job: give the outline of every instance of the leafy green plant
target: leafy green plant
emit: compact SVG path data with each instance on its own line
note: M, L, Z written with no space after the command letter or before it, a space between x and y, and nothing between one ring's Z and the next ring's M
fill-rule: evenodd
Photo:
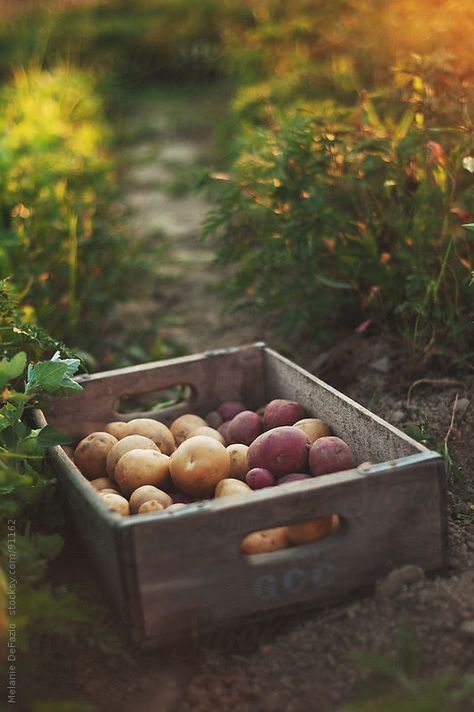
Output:
M115 170L109 148L111 137L100 98L95 90L90 76L66 66L59 66L50 72L34 69L17 71L12 82L0 91L0 276L12 278L24 310L24 320L28 323L48 324L48 332L72 345L100 355L107 347L107 324L117 302L124 297L132 284L147 284L148 269L142 245L138 239L133 239L119 225L124 209L117 201ZM103 339L96 339L99 330Z
M395 328L419 356L468 363L472 358L472 300L468 289L473 247L458 218L474 211L474 193L471 177L463 162L472 150L471 124L464 105L459 108L458 119L465 118L464 126L439 128L431 117L434 91L413 69L403 90L371 95L362 93L358 105L350 109L327 102L301 106L299 110L274 113L271 127L248 130L240 142L240 149L228 175L217 174L213 190L217 205L204 222L204 235L215 239L220 263L236 265L236 276L224 287L231 302L240 306L250 306L293 340L321 338L321 332L342 323L355 329L359 321L373 319L393 332Z

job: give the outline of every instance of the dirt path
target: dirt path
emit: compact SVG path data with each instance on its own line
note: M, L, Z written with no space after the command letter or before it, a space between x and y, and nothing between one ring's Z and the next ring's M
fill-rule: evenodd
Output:
M426 418L437 439L442 439L449 425L453 400L457 391L465 400L465 411L456 415L456 433L451 450L463 467L462 483L452 486L450 531L451 565L449 575L425 577L420 570L408 584L399 571L391 592L369 596L343 606L289 618L281 616L266 624L242 626L236 630L211 636L192 645L187 643L144 654L127 665L107 661L102 665L97 652L89 653L87 660L75 662L73 690L101 710L120 712L194 712L231 709L237 712L327 712L337 710L369 690L375 711L389 705L390 695L410 690L411 705L403 709L445 712L453 708L452 695L464 685L463 675L474 672L474 517L470 520L470 504L473 500L472 449L474 442L474 413L471 405L473 377L463 379L463 385L416 388L410 406L406 402L406 392L394 378L399 356L384 340L359 339L329 354L305 353L301 362L399 427L418 424ZM135 228L149 240L165 241L169 249L157 271L157 288L146 318L161 318L166 310L168 337L184 344L190 352L264 339L263 331L243 317L221 316L219 294L210 292L222 275L212 266L213 252L197 241L198 226L207 208L204 199L189 190L196 170L209 158L213 105L209 97L193 98L191 128L181 115L185 105L183 98L150 96L129 119L130 131L135 138L125 158L130 164L124 176L128 199L135 210ZM81 586L94 590L94 574L74 539L66 553L76 572L79 564ZM459 709L474 709L466 698ZM377 684L370 681L375 670L380 672ZM438 682L419 682L424 678L438 678ZM401 709L393 700L391 710Z
M213 265L214 251L199 239L200 224L210 206L202 193L195 190L202 168L211 165L213 148L213 131L216 121L217 98L208 92L192 96L186 105L186 93L164 94L157 92L144 100L137 111L128 118L129 132L138 138L129 147L125 156L123 178L126 200L134 212L132 227L135 234L151 244L157 240L167 247L157 270L157 282L153 298L156 317L162 322L160 331L164 337L184 346L187 351L193 352L263 340L262 329L243 316L222 313L222 301L215 290L223 276L222 270Z

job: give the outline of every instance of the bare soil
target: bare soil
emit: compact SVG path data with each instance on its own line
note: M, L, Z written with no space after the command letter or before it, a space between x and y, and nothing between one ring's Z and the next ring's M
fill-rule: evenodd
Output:
M280 614L270 621L245 626L131 657L129 661L107 657L93 649L78 655L64 677L58 676L54 699L76 697L104 710L146 712L152 710L194 712L217 710L291 712L340 710L369 691L373 698L382 692L374 686L369 668L360 661L361 654L373 654L376 660L392 660L395 671L401 674L404 662L395 653L404 634L412 657L413 679L437 679L448 670L453 675L446 687L456 690L463 674L474 673L474 489L472 453L474 442L473 374L455 375L449 383L446 374L430 374L431 383L418 383L408 392L413 379L405 354L389 341L378 336L347 336L325 353L314 344L295 360L399 428L425 423L438 443L449 431L456 397L458 402L449 439L449 451L461 471L449 478L450 569L441 575L427 576L421 571L398 571L366 597L328 609L285 616ZM129 149L135 161L123 176L129 200L136 210L136 226L152 239L170 238L168 258L158 271L155 301L148 305L147 319L171 313L170 336L192 352L260 340L273 344L272 335L244 315L222 314L219 293L213 290L223 275L213 264L212 247L202 245L197 239L198 227L207 207L203 198L192 192L170 198L165 189L175 173L194 166L209 155L210 129L191 136L173 120L175 107L167 101L149 99L129 119L132 127L158 122L157 138L135 141ZM55 580L71 582L89 595L101 597L94 571L76 539L72 536L54 574ZM438 706L389 707L390 709L449 710L451 703L441 695ZM392 679L380 690L386 695L393 687L398 695L404 687ZM462 709L474 709L473 700L465 699Z

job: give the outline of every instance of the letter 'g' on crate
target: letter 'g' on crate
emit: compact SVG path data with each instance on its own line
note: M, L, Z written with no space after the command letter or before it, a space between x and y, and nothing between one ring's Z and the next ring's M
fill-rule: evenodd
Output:
M147 647L163 644L180 635L230 625L239 621L303 607L331 605L372 587L376 580L396 565L415 564L428 571L442 570L447 564L447 524L444 465L441 457L263 344L258 343L78 377L84 392L53 403L46 413L35 411L37 426L49 422L79 438L85 422L100 424L146 416L168 423L186 411L204 415L225 401L240 400L254 410L276 397L300 402L308 414L328 422L334 435L341 437L351 446L357 462L374 463L346 471L254 491L251 497L244 495L197 502L172 512L120 518L106 509L93 489L60 447L52 447L49 454L67 496L69 508L81 536L117 608L126 619L132 641ZM322 540L265 554L244 556L239 543L250 532L307 521L334 513L340 516L342 524L335 534ZM186 401L154 413L117 413L119 399L185 384Z

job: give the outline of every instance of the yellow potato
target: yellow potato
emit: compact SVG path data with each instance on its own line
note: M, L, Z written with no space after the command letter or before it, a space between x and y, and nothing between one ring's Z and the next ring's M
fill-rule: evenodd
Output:
M130 509L132 513L137 513L141 505L150 500L156 500L165 508L169 507L172 503L172 498L167 493L156 487L151 485L143 485L133 491L130 497Z
M226 478L217 483L215 490L215 498L221 498L231 496L242 495L252 493L253 491L246 483L240 480L232 478Z
M175 503L166 508L166 512L169 513L169 512L173 512L187 506L186 504L182 503Z
M128 427L128 423L123 421L114 421L107 424L104 429L107 432L111 434L119 440L125 437L130 434Z
M98 491L107 488L114 488L114 482L110 478L106 477L101 477L96 479L90 480L90 484Z
M141 515L143 514L156 513L164 511L165 507L156 500L148 500L142 504L139 508L137 513Z
M249 470L247 452L248 454L248 446L240 443L230 445L226 448L230 456L230 467L229 476L241 480L245 480L245 476Z
M288 548L290 544L288 536L287 527L279 527L274 529L262 530L248 534L242 541L240 547L241 552L248 555L255 554L267 553L278 550Z
M122 516L128 516L130 512L129 509L129 504L127 500L120 495L113 493L106 493L98 492L101 499L108 508L114 511L118 514Z
M159 421L149 418L138 418L128 421L128 428L129 434L137 434L148 438L155 442L155 443L163 454L170 455L176 448L174 437L172 433L168 427Z
M288 526L288 536L290 541L293 545L297 545L313 541L324 538L335 532L338 528L340 524L340 520L339 515L335 514L327 517L319 518L315 520Z
M225 447L215 439L202 435L198 435L183 442L171 456L170 461L170 473L173 481L179 491L192 496L202 497L211 496L218 482L228 476L230 467L230 457Z
M305 418L294 423L294 427L296 427L303 431L308 438L311 445L318 439L322 437L329 436L331 433L329 426L322 420L315 418Z
M216 429L206 426L200 426L189 434L186 439L199 435L204 435L215 439L222 444L225 445L225 440L221 433L219 433Z
M147 449L133 449L124 453L117 463L115 470L115 480L124 494L128 495L135 490L144 485L163 486L169 482L169 456L162 454L159 450Z
M160 452L158 447L151 439L138 435L129 435L116 442L114 446L107 455L106 464L106 470L109 477L114 478L115 468L120 458L127 452L133 449L151 449Z
M118 489L114 488L104 488L97 492L100 494L100 495L108 493L112 493L116 494L121 495L121 494Z
M170 430L173 435L177 447L184 441L191 432L199 427L207 426L206 420L194 414L183 414L173 421L173 422L170 426Z
M90 480L102 477L106 469L106 462L109 453L117 443L117 439L110 434L105 432L100 431L92 433L81 440L75 449L73 458L74 462L84 476Z

